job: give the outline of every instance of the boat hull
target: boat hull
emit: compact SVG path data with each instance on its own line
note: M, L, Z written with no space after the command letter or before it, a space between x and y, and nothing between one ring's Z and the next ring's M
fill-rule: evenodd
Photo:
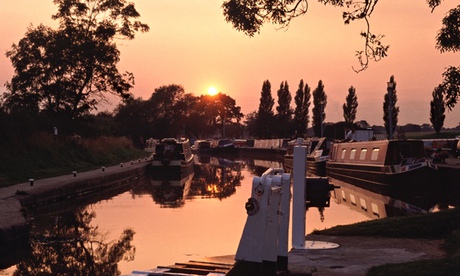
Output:
M419 166L405 172L394 173L392 166L377 166L357 164L348 164L332 163L328 162L326 166L327 176L334 180L334 179L366 188L374 186L388 186L399 187L403 186L408 187L417 187L430 186L436 184L437 175L436 170L427 164L420 163L413 166ZM379 187L377 191L381 191Z

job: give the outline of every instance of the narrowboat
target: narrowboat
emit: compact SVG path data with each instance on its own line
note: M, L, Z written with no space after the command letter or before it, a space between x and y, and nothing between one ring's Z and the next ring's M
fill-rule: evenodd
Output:
M183 139L165 138L160 141L155 147L155 151L153 155L152 165L152 169L162 173L163 174L168 174L183 175L188 174L193 171L193 165L194 155L192 152L190 144L188 139Z
M196 154L197 153L210 153L212 149L211 146L211 142L207 140L197 140L194 143L193 147L192 145L192 152Z
M312 141L312 145L313 149L307 156L307 165L308 173L318 176L326 176L326 163L329 159L329 154L330 142L325 138L320 138L315 141Z
M300 144L295 140L290 142L289 141L285 156L284 157L284 165L288 170L292 170L293 166L293 154L295 146L299 145L307 147L306 157L306 166L308 175L321 176L326 176L326 163L329 158L329 141L325 138L318 138L314 137L303 140Z
M406 185L412 185L417 186L434 184L437 176L437 169L426 156L423 141L419 140L377 140L375 141L334 143L331 147L330 157L326 164L327 175L334 183L334 179L358 185L365 185L367 188L370 185L390 185L395 186Z

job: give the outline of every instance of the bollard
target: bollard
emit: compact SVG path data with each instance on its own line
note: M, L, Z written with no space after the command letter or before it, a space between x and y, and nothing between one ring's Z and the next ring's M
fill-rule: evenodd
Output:
M105 170L105 166L102 167L102 172L106 171Z
M131 161L131 165L133 165L133 163L135 162Z
M29 179L30 186L33 186L34 184L34 179Z
M77 175L77 171L74 171L72 172L74 177L78 176Z
M120 163L120 167L123 167L123 163Z

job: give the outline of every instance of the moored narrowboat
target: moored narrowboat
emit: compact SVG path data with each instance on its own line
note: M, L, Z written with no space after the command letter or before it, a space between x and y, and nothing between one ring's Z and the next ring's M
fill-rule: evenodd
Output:
M427 185L435 183L437 172L436 168L426 156L423 142L418 140L379 140L375 141L334 143L331 148L329 160L326 164L327 176L333 180L335 179L358 185Z
M155 147L155 151L153 155L152 165L152 169L160 171L163 174L171 174L182 175L187 174L193 171L193 163L194 155L192 152L190 144L188 139L183 139L165 138L160 141Z

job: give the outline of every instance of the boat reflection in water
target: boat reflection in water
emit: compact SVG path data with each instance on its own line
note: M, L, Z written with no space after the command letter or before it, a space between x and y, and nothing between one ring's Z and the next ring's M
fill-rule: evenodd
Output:
M152 196L155 202L156 203L165 208L176 208L181 207L185 204L185 200L189 193L191 185L194 175L194 171L190 171L185 174L179 175L174 175L169 174L163 175L152 175L150 181L150 186L147 187L148 191Z
M332 195L336 203L348 206L349 208L366 216L371 219L375 219L389 217L404 216L408 215L428 213L447 208L442 195L442 189L436 189L436 191L425 189L410 189L406 190L403 186L396 189L381 190L378 192L374 189L366 189L363 185L358 186L342 181L332 180L333 185L340 186L335 189Z

